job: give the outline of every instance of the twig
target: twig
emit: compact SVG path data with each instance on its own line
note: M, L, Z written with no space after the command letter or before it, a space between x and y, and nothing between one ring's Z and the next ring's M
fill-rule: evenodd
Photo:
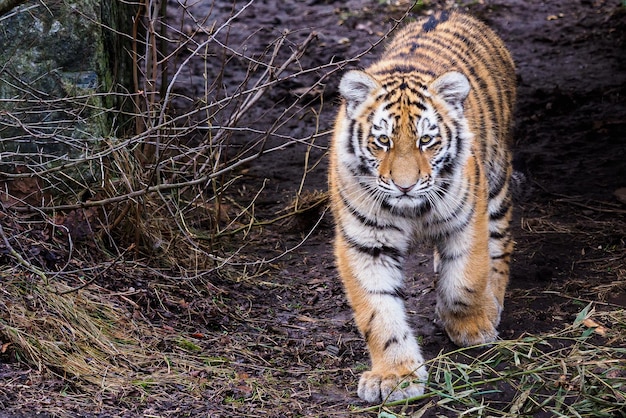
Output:
M560 203L565 203L580 207L597 212L607 213L626 214L626 210L618 209L608 209L590 206L586 204L575 201L573 198L564 198L560 199L556 199L555 202Z
M610 303L611 302L606 302L595 300L591 300L574 296L570 296L558 291L545 290L541 293L556 295L563 298L588 303L593 303L602 305L614 308L622 309L624 308L622 305Z
M285 148L290 143L282 144L266 150L261 154L255 154L245 158L240 159L219 170L213 171L209 174L184 182L168 184L162 184L150 186L121 195L111 197L99 200L91 200L74 204L36 207L34 206L12 206L11 209L17 212L29 212L35 210L43 212L50 212L102 206L127 200L146 195L151 193L182 188L187 186L191 186L205 183L210 180L217 178L231 171L256 159L261 155L279 151ZM300 142L297 140L292 142L295 143Z
M12 256L16 258L19 262L21 264L29 270L41 278L46 285L48 284L48 279L45 272L33 265L25 259L13 248L5 234L4 230L0 222L0 235L3 240L6 247L9 251Z
M14 8L26 2L28 0L0 0L0 17Z
M73 288L60 292L54 292L58 295L64 295L75 292L84 288L92 284L97 278L101 277L115 265L126 253L134 248L136 244L132 244L127 248L112 261L109 264L103 271L99 272L95 275L88 281L81 285L77 287Z
M553 201L559 203L565 203L570 204L584 208L590 210L598 212L609 213L626 214L626 210L618 209L608 209L591 206L578 202L579 198L566 195L550 191L546 187L539 183L535 181L532 183L548 194L560 198ZM617 206L607 202L598 202L605 204L609 206Z
M303 245L313 233L317 228L323 219L328 209L326 207L314 225L312 226L310 231L305 235L299 243L292 247L284 251L280 254L268 260L264 259L253 262L247 263L243 262L229 263L227 264L234 266L254 266L268 264L272 263L280 259L286 255L294 251ZM291 214L286 215L281 216L283 217L290 216Z
M176 81L182 72L187 66L193 57L194 57L208 44L213 41L216 35L225 28L230 26L233 21L255 2L253 0L250 0L235 13L224 23L219 27L209 36L207 40L198 45L194 51L187 57L179 67L173 76L168 85L165 96L163 100L161 111L158 118L158 125L160 126L165 123L165 112L171 99L171 93Z

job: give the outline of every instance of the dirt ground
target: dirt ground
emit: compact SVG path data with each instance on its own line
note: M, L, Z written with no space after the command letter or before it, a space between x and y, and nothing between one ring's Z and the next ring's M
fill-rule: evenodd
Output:
M515 58L519 80L515 136L516 167L527 175L526 193L517 200L514 230L517 247L499 335L505 340L564 328L588 302L596 302L596 309L626 309L626 51L626 7L619 0L543 1L483 1L434 2L413 12L416 16L433 8L458 7L486 21L505 41ZM186 310L136 300L154 311L155 322L206 336L197 342L208 356L229 362L234 374L228 379L217 376L208 379L201 394L171 393L171 398L133 403L119 399L102 399L89 410L77 410L64 392L64 382L13 365L0 363L0 378L13 379L16 392L44 394L50 403L63 406L68 416L347 416L354 407L366 406L355 396L358 377L368 361L365 346L355 326L334 267L332 253L333 221L322 205L285 220L250 229L240 256L247 261L283 256L241 276L218 274L210 280L216 289L211 303L196 303ZM300 0L271 1L256 1L231 25L228 42L231 47L262 51L284 29L292 30L291 46L301 42L313 31L318 35L299 61L303 69L359 55L380 38L404 12L406 5L364 0ZM303 189L311 195L326 190L326 151L329 135L317 138L314 147L296 144L250 163L232 188L244 201L256 195L260 184L266 183L255 203L257 219L271 219L292 205L302 178L306 155L310 162ZM430 250L418 248L407 272L406 301L410 319L421 338L426 359L456 348L433 321L432 268ZM341 72L337 70L316 89L300 118L291 119L280 130L302 138L330 129L338 101L336 88ZM277 86L243 121L263 130L282 112L281 106L320 78L321 70ZM0 393L0 416L55 416L49 405L24 396ZM233 7L233 0L193 7L213 7L213 14L229 14ZM194 95L194 84L202 83L202 63L191 71L187 94ZM380 46L352 66L366 66L381 50ZM238 80L246 74L233 72L225 76ZM169 14L176 17L179 9L170 3ZM427 417L445 413L432 410ZM233 139L245 144L245 136ZM232 237L234 247L240 237Z

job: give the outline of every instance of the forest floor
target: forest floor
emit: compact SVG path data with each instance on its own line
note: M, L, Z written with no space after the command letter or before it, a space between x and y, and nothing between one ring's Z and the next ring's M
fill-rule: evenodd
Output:
M291 145L244 166L230 189L243 207L252 202L256 220L245 233L234 234L220 243L224 256L236 248L239 262L251 263L171 286L155 287L152 277L139 277L128 270L99 279L98 285L125 294L161 332L186 336L189 352L205 356L205 369L186 372L195 385L143 386L120 393L74 387L58 374L29 368L5 355L0 363L0 417L53 416L270 416L381 416L382 407L367 411L356 395L357 378L369 363L364 343L356 328L334 266L332 250L333 222L323 203L290 217L268 222L293 210L295 198L315 201L326 189L326 152L330 135L321 135L312 142ZM626 6L617 0L545 1L486 0L466 2L432 2L411 12L416 16L434 8L457 7L485 20L504 40L516 61L519 83L515 136L515 164L527 177L529 192L516 202L513 232L517 245L499 333L503 340L517 341L529 335L553 335L569 327L590 302L597 313L626 310ZM315 31L316 36L298 62L305 69L360 55L381 38L406 11L406 1L398 5L372 0L255 1L229 28L229 46L261 51L286 28L295 34L290 40L294 46ZM428 360L457 349L435 322L431 250L418 248L406 277L407 308ZM330 130L338 102L336 87L342 71L336 71L314 90L300 118L292 118L281 129L292 137L305 137ZM263 130L276 120L283 104L315 84L321 70L275 86L242 121ZM433 397L401 408L383 410L397 415L458 416ZM483 401L512 411L516 390L493 386L502 392ZM607 322L601 324L622 338L595 336L597 345L623 345L626 330ZM234 2L213 2L195 5L197 13L229 13ZM194 83L203 83L200 63L191 75L188 94L194 96ZM382 44L352 65L365 67L382 50ZM175 17L179 10L172 3L167 13ZM534 416L554 416L538 408ZM245 77L245 66L240 74L225 74L230 77ZM129 291L143 287L150 290L142 293ZM624 366L624 356L613 359Z

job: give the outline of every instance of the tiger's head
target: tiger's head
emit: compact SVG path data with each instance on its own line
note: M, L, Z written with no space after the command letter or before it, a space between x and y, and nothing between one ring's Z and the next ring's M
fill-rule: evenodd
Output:
M353 127L348 145L355 155L356 171L360 183L382 196L390 206L404 208L418 205L425 200L432 200L432 195L445 188L459 163L468 152L471 138L464 115L463 104L471 89L467 77L458 72L448 72L428 83L411 73L375 77L363 71L352 70L346 73L340 83L339 90L345 101L345 113Z

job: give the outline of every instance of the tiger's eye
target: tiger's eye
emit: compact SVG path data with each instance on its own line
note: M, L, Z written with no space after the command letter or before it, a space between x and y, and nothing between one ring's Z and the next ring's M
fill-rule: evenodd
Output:
M391 147L391 140L388 136L384 135L379 135L381 136L375 137L374 142L375 146L386 151Z
M420 137L419 144L421 146L426 146L430 144L433 140L434 139L432 136L428 135L423 135L425 136Z

